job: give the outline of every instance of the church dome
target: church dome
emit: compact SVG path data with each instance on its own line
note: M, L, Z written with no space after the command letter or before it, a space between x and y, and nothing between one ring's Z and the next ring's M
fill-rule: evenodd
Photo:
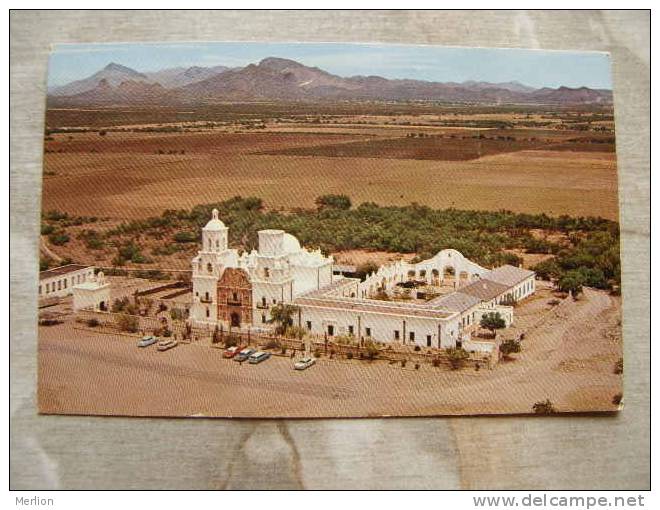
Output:
M286 232L283 237L282 247L285 253L296 253L302 250L299 241L292 235Z
M211 230L212 231L225 230L226 228L225 224L218 218L218 210L213 208L212 215L212 219L205 225L204 230L207 231Z

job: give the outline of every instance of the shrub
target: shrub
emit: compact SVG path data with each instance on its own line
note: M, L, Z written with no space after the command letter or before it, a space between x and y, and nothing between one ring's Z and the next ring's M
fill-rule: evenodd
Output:
M49 243L59 246L63 245L69 242L70 238L68 234L63 231L56 231L51 233L48 237Z
M315 349L313 355L315 358L319 358L321 357L321 353L319 349Z
M57 319L53 318L45 318L39 320L39 325L44 326L52 326L65 323L63 322L65 321Z
M353 359L354 355L352 351L348 351L346 354L347 359Z
M512 339L508 339L500 344L499 349L500 353L502 354L504 358L510 358L510 354L519 353L521 350L521 344L518 340Z
M297 326L288 326L284 332L284 336L287 338L291 338L301 340L307 335L307 329Z
M350 346L355 344L355 341L354 337L347 335L339 335L334 337L334 343L341 345Z
M179 321L185 320L185 316L186 316L185 310L184 310L177 308L172 308L170 311L170 316L172 320Z
M318 197L315 201L316 206L319 210L330 209L347 210L351 208L351 201L349 197L345 195L329 194Z
M92 328L97 327L100 325L99 320L95 318L91 318L87 320L87 326Z
M614 373L617 374L623 374L624 367L623 364L623 360L624 359L620 358L619 359L616 363L614 369Z
M365 347L366 353L368 359L373 360L377 358L379 354L379 350L375 343L371 340L367 340L365 343Z
M556 411L552 403L548 398L544 401L540 401L535 403L532 407L534 414L552 414L556 412Z
M123 314L118 317L117 321L118 327L119 325L120 330L129 332L134 333L138 331L139 325L139 319L133 316L125 314Z
M407 360L403 359L402 361L401 359L401 367L404 368L405 368L406 364L407 364Z
M115 299L111 306L111 311L114 313L118 313L123 311L128 307L130 303L130 299L126 296L124 297Z
M419 370L420 366L420 364L419 363L415 363L414 368L416 369L414 370Z
M58 221L63 220L68 218L68 214L57 210L51 210L47 212L46 212L44 216L47 220L54 221Z
M42 271L48 270L52 261L51 259L41 257L39 263L39 270Z
M277 349L281 348L281 343L276 339L269 339L265 346L268 349Z
M197 236L191 232L184 231L182 232L177 232L173 237L174 241L178 243L192 243L197 241Z
M146 263L151 262L141 253L141 249L139 245L132 241L128 241L118 248L118 257L126 261L130 261L137 264ZM124 265L122 264L116 264L119 265Z
M415 345L414 347L414 351L417 352L421 351L421 347L419 345Z
M622 393L617 393L619 394L614 395L612 399L612 404L618 406L621 404L623 397Z
M436 357L435 356L432 360L432 366L435 367L439 367L440 365L440 359Z
M452 367L452 369L456 370L461 368L469 355L464 349L460 348L447 348L447 354Z
M54 232L55 228L52 225L48 224L42 223L41 228L41 234L44 235L48 235Z
M225 348L233 347L239 345L239 337L236 335L231 334L233 335L229 335L225 336L224 340L224 344Z

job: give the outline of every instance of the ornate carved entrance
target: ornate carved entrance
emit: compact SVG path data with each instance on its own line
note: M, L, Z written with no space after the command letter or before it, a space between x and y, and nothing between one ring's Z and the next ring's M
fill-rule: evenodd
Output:
M251 324L252 320L252 289L249 277L244 270L237 268L226 268L218 282L217 289L218 319L233 327L241 327L242 325Z

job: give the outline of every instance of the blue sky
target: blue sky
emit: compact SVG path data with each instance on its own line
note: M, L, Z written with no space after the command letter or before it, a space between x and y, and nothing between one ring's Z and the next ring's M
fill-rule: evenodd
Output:
M367 44L308 44L239 42L235 43L85 44L59 44L54 46L50 59L48 84L52 87L89 76L113 61L143 72L153 71L169 67L210 66L214 65L243 66L271 56L293 59L306 65L315 66L340 76L377 75L387 78L406 78L445 82L450 81L460 82L470 80L495 82L516 81L535 87L582 86L611 89L610 60L607 53L480 48Z

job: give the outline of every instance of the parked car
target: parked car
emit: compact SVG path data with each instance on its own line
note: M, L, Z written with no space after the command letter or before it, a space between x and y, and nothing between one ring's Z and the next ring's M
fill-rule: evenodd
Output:
M224 358L232 358L236 356L244 347L242 346L231 346L224 350L223 355Z
M235 355L233 359L240 362L245 361L255 352L255 349L249 348L244 348L244 349L239 352L239 353Z
M315 364L315 359L312 357L305 357L294 363L294 369L297 370L304 370Z
M270 358L271 354L270 352L261 351L257 351L250 355L249 359L249 363L252 364L257 364L262 362Z
M168 339L169 340L164 340L158 343L157 347L158 351L165 351L175 347L179 344L176 340Z
M144 336L143 338L138 341L137 346L141 348L147 347L154 344L154 343L158 342L158 338L154 336Z

